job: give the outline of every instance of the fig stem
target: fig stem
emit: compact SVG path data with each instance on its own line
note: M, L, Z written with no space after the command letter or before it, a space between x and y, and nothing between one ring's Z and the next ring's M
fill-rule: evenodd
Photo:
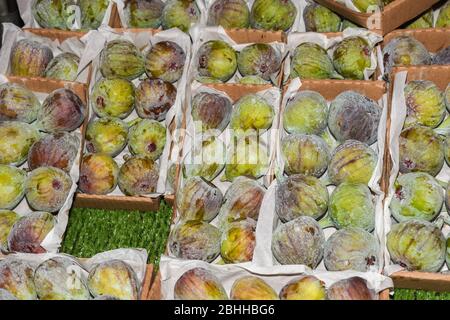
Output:
M330 228L331 227L335 227L335 226L329 214L326 215L326 216L319 221L318 222L322 229Z

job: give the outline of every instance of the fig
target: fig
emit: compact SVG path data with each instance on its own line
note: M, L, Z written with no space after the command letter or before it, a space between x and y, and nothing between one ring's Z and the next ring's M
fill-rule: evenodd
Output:
M89 122L86 132L86 149L92 153L104 153L114 157L120 154L127 144L128 134L128 125L118 118L106 117L105 118L93 119Z
M340 42L335 48L333 54L333 64L337 72L342 75L345 79L360 80L364 80L364 71L371 66L371 49L367 41L361 37L349 37Z
M177 208L179 212L181 219L188 221L189 220L200 220L209 222L216 217L220 209L221 203L222 205L223 196L220 190L214 185L201 177L191 177L185 181L183 187L178 190L178 195L176 201Z
M236 178L226 192L224 196L224 201L219 214L220 225L224 227L228 224L250 219L256 221L258 220L259 213L261 206L261 204L265 194L265 188L256 180L241 176Z
M404 222L401 222L392 226L391 230L387 235L387 248L393 262L411 271L438 272L444 264L446 252L446 240L440 229L435 225L426 221L412 219Z
M267 81L271 79L271 76L275 74L281 67L281 55L271 45L263 43L257 43L246 46L239 52L237 60L238 69L242 76L251 76L249 75L259 76Z
M53 58L53 53L51 49L45 45L33 40L24 39L15 43L11 50L10 63L10 73L15 76L30 77L40 77L44 76L47 66Z
M344 182L365 184L367 185L371 178L375 169L377 162L377 154L370 147L363 143L355 140L348 140L336 148L333 153L328 168L328 175L330 180L333 184L338 185Z
M406 29L420 29L433 28L433 10L429 10L415 19L411 22L406 25Z
M434 55L432 64L439 65L446 65L450 64L450 46L447 47L439 51Z
M297 13L297 9L293 2L289 0L255 0L251 8L250 21L251 26L256 29L269 30L278 31L276 30L284 31L288 31L294 23Z
M378 300L378 297L374 290L369 288L366 280L362 278L358 277L352 277L350 278L341 280L336 282L328 288L327 296L328 300Z
M443 94L437 86L433 82L424 80L417 80L415 81L410 81L405 87L404 92L407 109L407 116L405 122L405 126L411 126L417 124L433 128L437 127L444 119L446 112L446 108Z
M436 21L436 28L446 28L450 27L450 2L448 1L440 8L439 12L438 17Z
M188 32L192 24L196 23L200 18L200 11L197 5L195 0L168 0L165 5L162 12L162 27L164 30L174 28L178 28L182 31L186 33Z
M161 24L161 18L164 6L164 2L160 0L127 0L125 2L124 13L127 20L127 23L130 28L143 28L158 29Z
M0 288L6 291L16 299L21 300L36 300L37 296L33 279L34 271L31 265L26 261L10 257L0 261Z
M360 26L344 18L342 21L341 27L341 31L343 31L348 28L360 28Z
M130 81L122 79L102 79L95 84L95 85L90 96L90 104L95 113L100 117L116 117L122 119L126 118L133 110L135 102L135 90L134 86Z
M392 215L397 221L401 222L413 219L418 219L428 221L434 220L440 213L444 200L442 192L442 188L435 178L426 173L420 172L408 173L398 177L394 185L395 192L389 207Z
M94 29L98 29L101 25L109 5L110 1L108 0L80 0L79 3L81 18L82 29L87 29L89 30Z
M120 189L125 195L132 196L136 196L150 194L156 192L159 175L159 167L154 161L148 158L147 157L130 157L121 167L118 176L118 185Z
M247 76L240 78L238 81L239 84L256 85L266 85L270 84L270 81L267 81L262 78L259 76Z
M29 123L31 123L36 120L38 111L41 105L34 93L21 85L13 83L5 83L0 85L0 121L19 121Z
M269 159L267 147L260 140L258 136L248 135L238 139L234 137L232 144L231 144L227 153L227 157L225 167L225 175L224 180L233 181L240 176L244 176L257 179L264 175L267 171L269 166Z
M271 127L274 117L274 111L272 106L262 97L255 94L247 94L239 99L235 104L231 115L230 126L231 129L237 131L238 134L249 131L253 134L256 130L256 134L260 134Z
M104 295L97 297L92 300L119 300L121 299L111 296L107 295Z
M370 12L375 8L379 8L383 6L384 0L352 0L352 2L359 11L363 13Z
M327 8L314 2L312 2L307 4L303 12L303 18L305 23L306 31L309 32L339 32L341 24L341 18L336 14Z
M168 168L167 173L166 185L167 189L166 191L169 192L173 193L173 192L176 188L177 175L177 171L178 165L175 163L171 163Z
M255 276L245 276L236 280L233 284L230 294L230 298L233 300L278 300L277 294L272 287L263 280Z
M38 141L40 136L38 130L29 124L22 122L3 121L5 122L0 122L0 138L0 164L10 164L19 166L25 162L29 151L32 145L37 141Z
M70 53L62 53L51 60L46 69L44 74L46 78L68 81L75 81L78 75L78 67L80 60L78 56L74 54Z
M311 134L320 135L325 131L327 127L328 109L327 102L324 97L316 92L307 90L299 92L287 102L287 104L283 114L283 125L285 130L289 133Z
M324 263L328 271L336 271L353 270L363 272L369 271L374 267L378 267L379 263L378 261L379 247L377 239L371 234L363 229L351 227L339 230L332 234L325 244L324 249Z
M256 237L255 233L256 223L250 219L246 221L236 222L228 225L223 234L222 233L221 250L221 256L225 263L240 263L252 261L254 249L256 245Z
M200 92L195 95L192 100L192 109L191 113L196 129L201 132L205 132L209 130L216 130L221 133L227 126L231 118L232 106L230 99L223 95L214 93Z
M112 192L116 188L118 180L119 168L117 164L111 156L104 154L88 154L83 157L81 164L80 172L79 189L84 193L90 194L105 195Z
M384 47L383 52L383 59L385 66L385 74L390 74L392 68L396 66L430 65L432 61L431 56L428 51L423 44L414 38L410 36L398 36L393 39Z
M354 91L345 91L337 96L331 104L328 119L328 125L331 132L336 139L341 143L347 140L357 140L370 145L377 141L378 127L380 120L382 111L376 102Z
M128 147L130 151L133 155L144 156L149 158L152 160L157 160L161 155L165 146L166 140L166 129L164 125L154 120L147 119L143 119L134 126L130 128L129 137L129 143Z
M172 83L178 81L182 76L186 58L186 54L183 50L177 43L170 41L162 41L155 44L151 49L146 56L145 65L146 74L151 78L161 79L161 80Z
M161 121L165 119L168 111L175 103L177 95L177 88L169 82L158 79L148 79L141 82L136 90L136 111L141 118Z
M447 164L448 166L450 163L450 134L446 134L444 141L444 155L445 161Z
M7 250L7 239L10 232L14 224L20 217L18 214L12 211L6 210L0 210L0 250Z
M208 14L208 18L207 25L212 26L221 26L226 29L235 29L248 28L250 24L250 11L247 4L245 0L215 0L209 9Z
M323 139L314 135L292 134L283 138L281 142L281 153L285 166L285 171L288 175L297 174L312 175L310 176L318 177L322 176L327 169L330 158L328 146Z
M318 219L324 215L328 208L329 195L326 186L318 179L312 176L308 176L296 174L288 177L284 180L278 183L276 188L275 205L275 210L281 221L286 222L293 220L301 216L309 216L315 219Z
M40 245L56 224L56 220L52 214L45 212L33 212L19 219L14 225L8 237L8 244L9 250L13 252L30 253L44 253L47 251Z
M69 173L71 170L78 153L80 142L78 136L65 132L59 132L61 133L50 134L45 136L33 144L28 154L28 167L32 170L42 167L53 167L61 169Z
M375 207L372 195L369 188L365 184L349 183L343 182L333 192L330 197L329 214L335 228L340 229L350 227L358 227L370 232L375 228Z
M450 110L450 84L448 84L445 91L444 96L444 98L447 110Z
M168 246L171 254L176 258L192 260L202 260L208 262L212 262L220 254L221 238L221 231L209 223L199 220L192 220L190 221L181 221L172 230L168 241Z
M214 274L203 268L195 268L187 271L176 281L174 289L174 296L175 300L228 300L226 292L222 285L220 284L219 280Z
M203 43L199 49L196 58L199 75L205 77L211 77L226 83L235 73L237 68L237 53L229 44L221 40L210 40L210 41Z
M38 127L45 132L53 133L65 131L73 131L80 127L83 122L88 111L83 101L71 90L62 88L54 91L44 100L42 107L37 117Z
M33 2L32 8L32 13L34 18L37 22L42 28L52 29L56 29L69 30L75 18L76 10L76 4L77 4L75 0L37 0Z
M291 57L290 74L291 79L298 77L302 79L310 79L314 80L321 79L342 79L344 78L335 71L332 61L328 55L326 50L317 44L308 42L306 42L299 45L294 51Z
M198 176L203 178L208 181L211 181L216 178L223 169L225 165L225 156L226 148L224 143L218 138L214 136L211 136L199 141L199 143L195 143L193 147L184 160L183 170L186 177L191 177Z
M272 236L272 252L277 261L283 265L295 264L298 265L305 265L313 269L318 265L322 258L323 254L325 238L322 230L318 223L313 218L306 216L302 216L277 227Z
M144 59L138 48L131 42L127 40L121 40L119 39L108 42L102 51L100 57L100 70L103 76L108 79L116 79L118 78L128 80L132 80L137 78L144 73Z
M91 293L95 298L106 295L123 300L138 300L139 290L139 286L136 275L132 268L125 262L115 259L97 264L89 273L88 280L88 286Z
M37 294L40 300L89 300L90 295L85 278L83 274L84 271L80 265L71 258L60 256L56 256L43 262L35 269L34 280Z
M324 282L313 276L304 276L300 278L293 280L283 287L279 295L281 300L326 300L326 290Z
M444 145L441 137L430 128L422 126L413 126L403 130L400 136L399 143L400 173L418 172L418 171L427 173L435 177L440 172L444 162Z
M20 202L23 198L25 193L25 186L26 176L26 172L13 166L3 165L0 164L0 209L5 209L9 210L15 208Z

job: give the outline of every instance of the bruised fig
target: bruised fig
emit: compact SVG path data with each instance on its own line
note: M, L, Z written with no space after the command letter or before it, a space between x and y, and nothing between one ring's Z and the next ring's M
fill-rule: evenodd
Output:
M176 281L174 289L174 296L175 300L228 300L226 292L222 285L220 284L219 280L214 274L203 268L194 268L187 271Z
M341 280L336 282L328 288L327 296L329 300L378 300L378 296L374 290L368 287L368 283L365 279L358 277L352 277L347 279Z
M338 95L331 104L328 119L328 125L331 132L338 141L342 143L348 140L357 140L370 145L377 141L378 126L381 116L381 108L372 100L354 91L347 91Z
M220 190L211 183L200 177L193 177L185 180L183 187L179 189L176 201L178 210L182 220L200 220L208 222L214 219L218 213L223 200L223 196Z
M20 300L36 300L37 296L33 279L34 271L31 265L26 261L15 258L6 258L0 262L0 289L5 290L17 299Z
M189 30L192 24L196 23L200 18L200 11L195 0L168 0L166 3L162 12L162 28L165 30L173 28L178 28L182 31L187 33Z
M84 193L91 194L104 195L112 192L116 188L118 179L119 169L118 165L111 156L104 154L88 154L83 157L81 164L80 173L79 189Z
M144 59L139 50L133 43L127 40L117 39L107 43L100 55L100 70L103 76L107 79L117 79L117 78L129 80L134 80L144 73Z
M300 278L292 281L283 287L279 295L281 300L326 300L326 290L324 282L313 276L304 276Z
M146 119L141 120L135 125L130 129L129 138L129 143L128 147L131 153L134 155L147 157L153 160L155 160L159 158L163 152L165 146L166 140L166 129L164 125L154 120Z
M86 130L86 148L89 152L96 153L105 153L113 157L117 156L126 147L128 136L128 124L117 118L105 117L107 118L92 119L89 123Z
M28 176L25 188L25 192L26 198L29 204L33 209L38 211L55 212L61 209L69 195L73 183L71 177L64 171L60 169L52 167L41 167L32 171Z
M122 119L126 118L133 110L135 102L135 89L133 83L127 80L121 79L100 79L95 85L90 96L90 104L95 113L100 117L114 117Z
M271 45L263 43L255 43L244 48L239 52L237 61L238 69L242 76L254 75L259 76L265 80L270 80L272 75L276 73L281 68L281 55Z
M0 164L0 209L5 209L10 210L16 207L24 197L25 191L26 172L13 166L3 165Z
M349 37L339 43L334 50L333 55L333 63L337 72L342 75L345 79L360 80L364 80L364 71L371 66L371 54L372 50L366 40L361 37Z
M30 149L35 142L39 140L39 131L32 125L22 122L5 121L0 123L0 164L7 164L19 166L25 162Z
M48 78L66 81L76 81L78 74L78 67L80 59L77 55L70 53L62 53L51 60L47 67L45 71L45 77Z
M37 117L37 113L40 107L40 103L34 93L21 85L13 83L5 83L0 85L0 121L20 121L28 123L32 123Z
M209 9L208 14L208 18L207 25L212 26L221 26L226 29L235 29L248 28L250 23L250 11L246 1L244 0L215 0Z
M83 273L84 271L80 265L71 258L62 256L56 256L43 262L36 268L34 276L34 281L36 288L37 294L40 300L89 300L90 296L86 281L86 278Z
M146 72L149 78L153 78L160 79L164 81L172 83L177 81L181 78L186 60L186 54L183 50L177 43L170 41L162 41L155 44L150 50L146 56L145 65Z
M160 121L164 120L169 109L175 104L177 93L175 86L168 82L158 79L147 79L140 83L136 90L136 111L141 118Z
M328 164L330 157L327 143L321 138L314 135L292 134L283 138L281 142L281 151L285 166L285 171L288 175L295 174L299 174L310 175L316 177L322 176L327 169Z
M63 89L57 89L47 96L43 103L37 118L39 128L44 131L50 133L66 131L73 131L79 127L83 122L87 113L87 108L83 101L74 92L69 89Z
M314 2L310 2L312 3L308 3L303 12L303 18L305 23L306 31L309 32L339 32L341 24L341 18L336 14L332 11L325 7Z
M14 224L20 217L18 214L12 211L6 210L0 210L0 250L7 250L7 239L10 232Z
M168 246L171 254L176 258L192 260L202 260L208 262L212 262L220 253L221 231L209 223L199 220L192 220L190 221L182 221L177 224L172 231L169 237L169 241Z
M250 21L252 27L256 29L269 30L278 31L276 30L284 31L288 31L294 23L297 12L297 8L291 0L255 0L251 8Z
M78 136L65 132L50 134L45 136L33 144L28 154L28 167L32 170L36 169L39 167L53 167L61 169L67 172L70 172L78 152L80 145L80 141Z
M229 98L223 95L214 93L202 92L195 95L192 100L192 112L191 110L192 119L198 131L205 132L209 130L217 130L218 133L223 131L227 126L230 120L232 109L232 104Z
M47 251L40 245L56 224L56 219L52 214L45 212L33 212L21 218L15 223L8 237L8 246L10 251L24 253L44 253Z
M284 222L290 221L300 216L309 216L318 219L326 213L328 206L329 195L326 186L318 179L312 176L298 175L291 175L283 181L279 182L276 188L275 205L275 210L279 218Z
M221 258L227 263L240 263L252 261L254 249L256 244L256 237L255 232L256 224L253 220L249 220L237 222L229 224L222 234L221 249Z
M163 1L159 0L126 0L125 3L124 12L127 23L130 28L145 28L156 29L160 27L161 23L161 18L163 9L165 5Z
M233 300L278 300L277 294L272 287L260 278L253 276L245 276L236 280L231 288L230 297Z
M53 58L53 52L49 47L36 41L27 39L22 39L14 44L11 50L10 63L10 72L12 76L29 77L40 77L44 76L45 71L48 65Z
M120 189L125 195L132 196L136 196L150 194L156 192L157 184L159 176L159 166L152 160L145 157L132 157L124 163L120 169L118 177L118 185Z
M109 296L123 300L138 300L139 286L135 272L127 263L120 260L112 260L104 262L95 265L94 268L89 272L88 281L88 286L91 293L94 297L105 296L103 295Z
M285 224L281 224L274 232L272 238L272 252L274 256L279 263L284 265L295 264L301 265L302 264L314 269L318 265L322 258L323 254L325 238L324 234L320 226L312 217L302 216L291 221Z
M234 106L231 117L230 124L230 128L236 131L236 134L245 133L248 131L259 134L265 131L271 127L274 117L274 111L272 106L262 97L256 94L247 94L238 100Z
M197 64L199 75L205 77L211 77L226 83L234 74L237 68L237 53L229 44L221 40L212 40L202 44L198 51L196 59L197 59Z

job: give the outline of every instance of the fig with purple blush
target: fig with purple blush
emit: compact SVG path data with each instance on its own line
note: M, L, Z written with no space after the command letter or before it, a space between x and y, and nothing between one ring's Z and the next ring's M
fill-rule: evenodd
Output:
M135 155L148 157L153 160L157 160L161 155L165 146L166 140L166 128L160 123L154 120L146 119L141 120L135 125L130 129L129 138L129 149L132 154Z
M161 121L165 119L168 111L175 103L177 95L177 90L174 85L169 82L164 81L160 79L147 79L140 83L136 90L136 111L141 118Z
M83 157L81 164L80 173L79 188L83 193L100 195L104 195L112 192L116 188L118 181L119 168L117 164L111 156L104 154L88 154Z

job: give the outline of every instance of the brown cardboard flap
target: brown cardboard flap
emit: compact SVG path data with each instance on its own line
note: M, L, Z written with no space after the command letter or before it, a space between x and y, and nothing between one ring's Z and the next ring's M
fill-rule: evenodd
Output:
M270 84L264 85L258 85L236 84L230 84L224 83L222 84L206 84L204 85L219 91L225 92L234 102L238 100L243 96L249 94L256 93L263 90L269 89L274 86Z
M435 65L431 66L405 67L397 67L393 69L393 76L399 72L406 71L408 72L407 81L420 80L426 80L431 81L437 85L440 89L444 91L447 87L450 82L450 65ZM393 81L393 77L391 81Z
M80 193L76 193L74 201L74 207L79 208L93 208L97 209L120 210L127 210L150 211L158 211L160 203L160 198L153 198L128 196L94 195Z
M427 29L397 30L390 33L385 36L383 44L385 45L390 42L394 38L400 36L410 36L415 38L419 41L424 44L428 51L435 53L449 46L450 46L450 28L434 28L432 29Z
M409 272L403 271L401 272L394 273L391 277L394 283L395 288L411 289L432 291L443 292L450 292L450 274L433 273L423 272Z
M280 31L268 31L253 29L226 29L225 31L229 37L233 39L236 43L240 44L249 43L261 43L282 42L286 42L287 38L284 32Z
M145 275L141 288L140 300L148 300L148 297L147 299L150 290L153 278L153 275L154 267L152 264L148 264L146 270Z
M54 29L36 28L25 28L22 30L27 31L39 36L44 37L61 42L73 37L80 38L87 34L85 33L87 32L79 31L71 31Z

